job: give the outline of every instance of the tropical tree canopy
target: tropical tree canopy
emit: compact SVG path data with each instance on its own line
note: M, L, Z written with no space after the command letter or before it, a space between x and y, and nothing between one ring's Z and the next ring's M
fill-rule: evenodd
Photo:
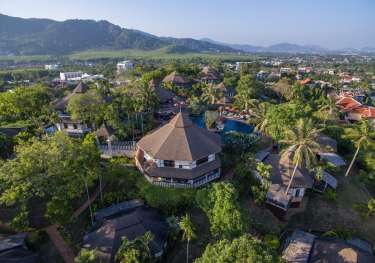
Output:
M0 164L0 203L7 205L17 205L23 208L21 212L25 213L34 212L29 206L33 202L38 202L39 206L46 207L45 216L49 218L52 222L65 222L70 218L72 210L71 204L71 200L80 196L84 191L84 178L88 181L89 185L92 184L98 173L100 156L93 142L85 140L81 143L70 138L62 133L57 133L52 137L46 138L39 140L34 138L27 142L22 143L16 147L16 158L5 161Z
M102 116L104 107L104 102L101 96L95 91L91 90L83 94L76 95L70 99L68 106L68 110L74 120L79 120L90 123L98 123L102 120Z
M149 243L152 241L153 237L150 232L146 232L143 236L140 236L131 241L125 237L123 238L122 243L115 257L115 262L120 263L146 263L152 261L152 257L151 252L149 248Z
M212 184L211 187L199 190L197 194L197 204L204 210L208 217L210 222L210 228L213 235L225 238L232 238L238 236L244 228L244 223L241 215L239 202L238 201L238 194L234 186L230 183L221 182Z
M220 241L214 244L209 244L206 248L202 256L195 261L195 263L235 263L252 262L273 263L282 262L280 258L276 255L276 251L271 248L271 247L247 234L242 236L231 241L226 239Z

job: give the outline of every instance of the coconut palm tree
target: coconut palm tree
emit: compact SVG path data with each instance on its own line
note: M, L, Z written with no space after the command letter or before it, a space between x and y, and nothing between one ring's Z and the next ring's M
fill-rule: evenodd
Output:
M288 147L284 153L285 154L293 153L293 163L295 166L290 180L285 193L288 193L293 181L297 168L304 166L311 168L316 162L316 153L320 151L320 146L317 142L317 138L322 129L315 128L313 123L311 120L299 119L295 127L291 129L287 129L285 132L285 139L279 142L288 145Z
M186 262L188 263L189 261L189 244L192 239L195 238L195 232L194 227L188 214L186 214L182 219L179 225L183 232L183 239L187 241L187 247Z
M336 105L336 102L332 98L328 96L324 96L321 101L320 105L319 106L319 112L324 116L323 119L323 127L326 127L326 123L328 119L334 120L337 119L338 115L338 109Z
M356 151L350 164L346 172L345 176L348 176L353 165L361 148L361 147L365 147L375 143L375 131L374 124L368 120L364 120L359 124L354 127L354 128L347 130L345 135L343 137L351 140L355 143L356 147Z
M220 89L216 88L218 87L212 84L205 84L203 88L203 95L202 93L203 100L210 104L215 104L223 95Z
M266 103L258 103L258 101L254 102L253 101L252 104L250 119L251 120L249 120L251 124L255 125L255 130L259 132L266 133L267 133L268 120L267 119L267 113L269 106L269 104L265 102Z

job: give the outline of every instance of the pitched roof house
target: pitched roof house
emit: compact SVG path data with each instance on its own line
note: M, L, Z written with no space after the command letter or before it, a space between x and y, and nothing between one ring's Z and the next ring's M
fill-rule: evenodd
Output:
M335 238L327 238L321 237L299 230L295 230L287 240L286 245L283 251L283 259L288 263L363 263L370 263L375 262L375 258L370 243L367 247L362 245L365 241L358 242L357 240L347 240L347 241Z
M175 71L165 77L162 82L163 82L164 85L168 84L172 84L179 87L186 87L190 85L190 81L184 76L183 75L178 73Z
M197 187L215 179L219 177L221 164L218 155L221 151L221 141L220 136L205 129L199 127L191 121L187 114L179 112L171 121L165 125L145 136L137 143L136 163L139 169L143 172L145 176L151 183L162 186L183 187Z
M345 120L350 121L359 121L363 119L368 119L375 120L375 108L371 106L364 105L355 99L354 99L352 95L345 94L341 96L340 97L336 104L341 110L345 115Z
M122 242L123 237L133 240L149 231L153 236L153 238L149 245L151 253L154 257L160 257L163 253L167 243L169 228L165 218L155 209L144 205L140 202L135 200L130 200L98 211L95 217L97 221L93 230L84 237L83 244L83 248L96 249L100 258L102 263L110 263L115 262L115 256Z
M88 91L88 87L84 82L79 82L72 92L61 99L54 104L54 108L59 112L59 121L55 124L58 130L64 132L70 136L82 136L92 130L92 124L88 124L83 122L79 120L73 120L70 115L67 111L67 107L70 100L74 97L78 95L83 94Z
M200 80L205 83L214 84L219 82L219 75L217 71L212 68L208 66L204 66L202 70L200 76Z

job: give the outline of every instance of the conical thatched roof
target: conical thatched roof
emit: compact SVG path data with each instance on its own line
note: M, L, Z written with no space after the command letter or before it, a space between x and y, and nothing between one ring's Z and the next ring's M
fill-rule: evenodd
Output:
M86 92L88 90L88 86L82 82L79 82L72 92L57 102L54 106L55 109L58 110L64 111L66 108L68 104L70 99L74 96L78 94L82 94Z
M175 71L166 76L163 80L164 83L170 83L180 85L185 85L189 83L189 81L186 77L181 74L180 74Z
M221 152L221 143L220 136L205 129L201 128L194 124L186 114L178 113L170 122L150 134L147 135L138 142L138 147L156 159L165 160L192 161L201 159L211 154Z
M215 70L208 66L206 66L202 69L201 73L202 77L202 79L211 80L217 80L219 79L219 75L216 70Z

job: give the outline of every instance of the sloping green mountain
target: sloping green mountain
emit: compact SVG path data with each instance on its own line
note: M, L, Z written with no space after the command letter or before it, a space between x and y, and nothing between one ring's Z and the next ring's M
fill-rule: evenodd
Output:
M166 37L158 37L141 31L122 28L107 21L81 20L68 20L60 22L48 19L27 19L8 16L0 14L0 54L28 55L45 54L63 54L90 49L111 49L115 50L126 49L153 50L169 46L173 46L175 51L212 52L234 52L235 50L229 47L204 41L187 38L182 39Z

